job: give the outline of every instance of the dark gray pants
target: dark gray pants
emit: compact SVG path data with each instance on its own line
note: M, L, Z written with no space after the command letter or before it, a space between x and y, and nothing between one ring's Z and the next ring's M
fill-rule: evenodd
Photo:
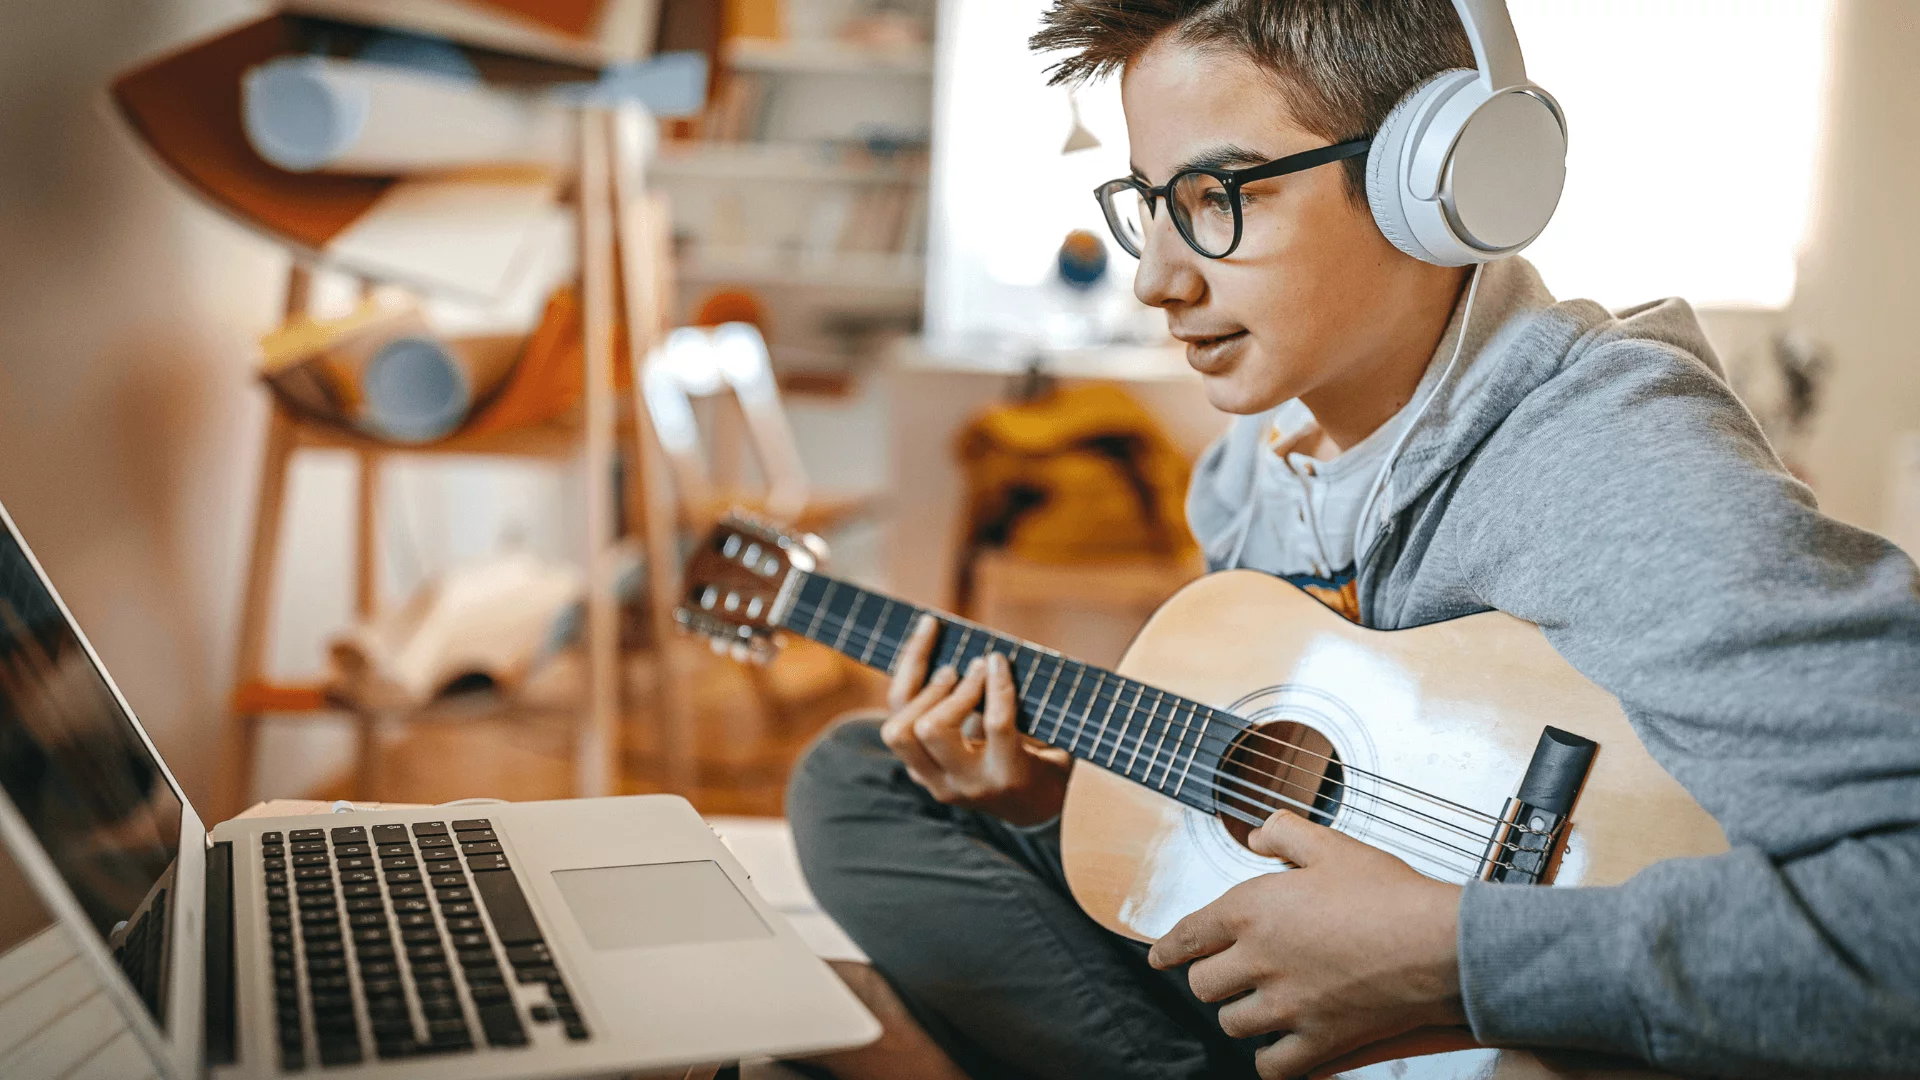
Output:
M877 720L858 716L831 728L808 750L790 780L786 803L806 877L824 907L868 954L928 1031L973 1078L1251 1077L1254 1041L1226 1039L1217 1026L1214 1007L1196 1001L1188 990L1185 971L1157 972L1146 963L1146 946L1106 931L1079 910L1068 890L1061 867L1057 828L1019 829L988 815L943 806L927 795L880 740Z

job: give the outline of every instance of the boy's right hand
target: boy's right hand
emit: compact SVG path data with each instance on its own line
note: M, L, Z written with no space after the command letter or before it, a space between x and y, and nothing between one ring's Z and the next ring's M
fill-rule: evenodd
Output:
M1060 814L1071 758L1067 753L1022 734L1015 725L1017 702L1008 657L995 653L974 661L964 675L947 666L926 677L939 625L930 615L921 617L896 662L888 697L891 713L880 728L883 741L904 763L911 777L941 803L991 813L1015 825L1037 825ZM971 737L965 729L968 719L983 709L982 738Z

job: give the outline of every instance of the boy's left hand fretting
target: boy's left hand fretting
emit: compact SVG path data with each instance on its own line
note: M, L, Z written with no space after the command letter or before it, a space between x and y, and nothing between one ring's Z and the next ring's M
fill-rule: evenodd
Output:
M1456 940L1460 887L1428 879L1394 856L1283 810L1269 819L1249 840L1253 851L1290 861L1297 869L1248 880L1181 921L1151 949L1150 962L1162 970L1190 962L1189 981L1195 996L1206 1002L1227 1001L1217 1016L1223 1032L1236 1039L1280 1031L1285 1036L1257 1053L1259 1075L1270 1080L1296 1076L1363 1046L1422 1026L1464 1024Z

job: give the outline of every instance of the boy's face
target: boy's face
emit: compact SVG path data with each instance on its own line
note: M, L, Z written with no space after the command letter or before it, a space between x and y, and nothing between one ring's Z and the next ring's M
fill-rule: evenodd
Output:
M1406 362L1409 309L1428 307L1436 270L1398 252L1380 234L1365 203L1350 198L1342 165L1333 164L1244 186L1242 242L1227 259L1207 259L1191 249L1177 233L1162 202L1149 226L1134 291L1142 302L1165 309L1171 333L1186 344L1189 363L1202 374L1210 403L1229 413L1254 414L1292 398L1363 396L1373 374L1398 383L1380 365ZM1245 168L1330 143L1297 124L1271 76L1234 53L1200 50L1165 35L1125 68L1122 93L1135 175L1158 186L1185 167Z

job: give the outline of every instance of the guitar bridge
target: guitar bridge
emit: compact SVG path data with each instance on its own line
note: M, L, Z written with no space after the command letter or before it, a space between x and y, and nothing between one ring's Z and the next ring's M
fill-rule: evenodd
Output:
M1508 799L1483 858L1478 876L1482 881L1540 885L1563 840L1572 806L1590 769L1598 745L1594 741L1548 725L1544 729L1517 795Z

